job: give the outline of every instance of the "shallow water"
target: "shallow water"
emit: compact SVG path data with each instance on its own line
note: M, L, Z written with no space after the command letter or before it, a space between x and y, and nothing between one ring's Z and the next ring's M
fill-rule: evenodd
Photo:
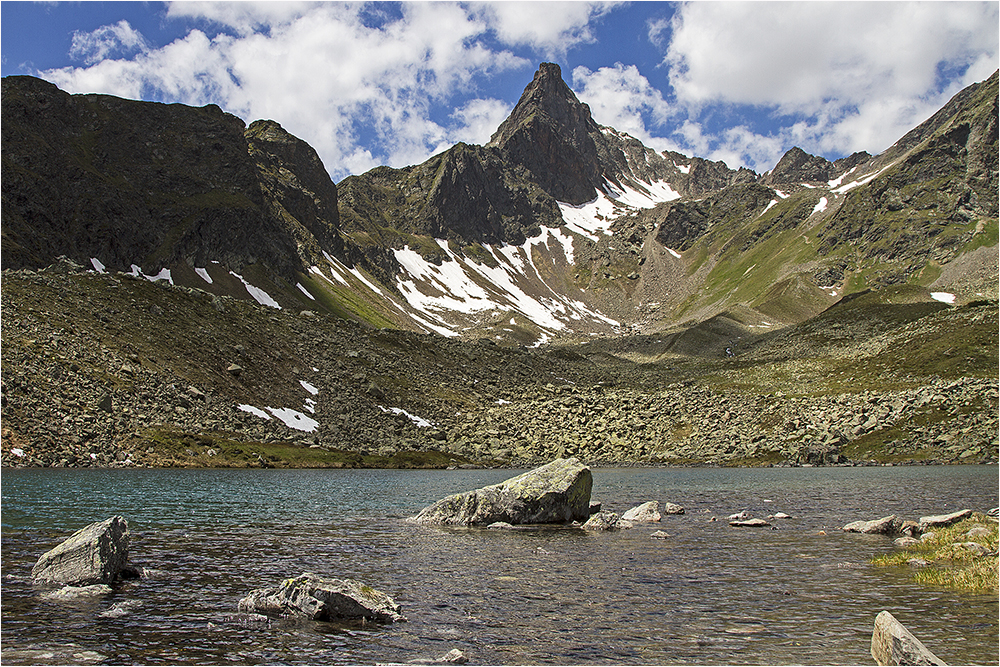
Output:
M688 512L622 532L592 533L563 528L498 531L417 527L401 520L446 494L500 482L518 471L272 470L4 470L2 480L2 637L5 663L98 661L107 664L332 664L401 662L442 656L454 647L479 664L871 664L870 639L875 614L886 608L942 659L951 664L996 664L998 652L998 596L970 595L918 587L905 569L874 568L867 560L893 548L890 538L842 533L844 523L896 513L910 518L970 508L984 511L998 504L997 466L950 467L739 469L595 469L593 498L618 513L648 499L680 503ZM386 626L283 621L249 629L227 620L247 592L308 571L331 577L352 577L392 595L410 621ZM107 597L75 603L45 601L29 582L31 568L38 556L84 525L116 514L125 515L132 531L131 561L154 571L149 578L120 585ZM724 518L743 509L760 518L784 511L794 518L775 522L780 530L731 528ZM650 539L654 529L671 533L669 540Z

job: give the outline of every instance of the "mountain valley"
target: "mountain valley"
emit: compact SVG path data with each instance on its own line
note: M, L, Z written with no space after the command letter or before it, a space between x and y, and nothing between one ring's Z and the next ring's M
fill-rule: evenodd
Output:
M485 146L461 144L410 168L380 167L334 184L313 149L270 119L245 123L214 106L196 108L66 93L30 76L3 78L2 460L4 465L399 467L482 465L524 466L571 454L598 465L730 465L997 462L998 417L997 75L968 88L880 156L859 153L831 162L793 147L766 175L647 147L624 133L597 124L551 63L543 63L510 115Z

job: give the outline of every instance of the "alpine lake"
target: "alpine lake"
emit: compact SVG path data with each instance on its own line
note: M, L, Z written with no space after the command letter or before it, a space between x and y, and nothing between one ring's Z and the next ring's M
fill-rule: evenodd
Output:
M450 529L410 525L403 520L443 496L500 482L520 470L437 470L5 469L2 473L2 640L3 664L384 664L436 659L457 648L474 664L873 664L869 651L874 616L887 609L941 659L950 664L996 664L998 655L998 596L955 592L915 584L912 568L876 567L869 560L896 548L890 537L842 532L845 523L895 514L911 519L969 508L984 512L998 504L997 465L885 467L594 469L593 499L619 513L648 500L681 504L687 512L627 530L595 533L567 527L535 527L518 530ZM147 570L144 578L115 585L112 594L71 602L48 599L29 577L35 560L82 526L119 514L129 520L132 563ZM329 578L354 578L393 597L409 621L389 625L275 619L267 623L239 623L236 603L249 592L308 571ZM772 520L775 528L731 528L726 517L741 510L761 519L783 511L793 518ZM665 540L650 537L657 529L670 534Z

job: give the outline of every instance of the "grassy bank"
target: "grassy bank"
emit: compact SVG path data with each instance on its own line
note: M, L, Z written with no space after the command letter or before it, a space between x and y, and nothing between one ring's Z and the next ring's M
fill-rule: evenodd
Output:
M983 514L975 513L970 518L953 525L926 533L921 541L896 552L876 557L872 560L873 564L881 566L907 567L918 566L913 579L918 583L925 585L978 593L998 593L998 523Z

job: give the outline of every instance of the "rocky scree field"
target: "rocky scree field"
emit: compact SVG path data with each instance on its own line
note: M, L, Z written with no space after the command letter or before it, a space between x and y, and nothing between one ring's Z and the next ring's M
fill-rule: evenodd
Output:
M3 271L2 319L19 325L2 328L2 461L5 466L429 467L530 465L572 455L589 464L770 465L855 463L985 463L997 461L997 302L985 301L951 307L903 288L875 290L848 300L793 328L759 334L739 323L739 316L648 336L624 336L543 348L501 347L488 340L468 342L427 334L371 328L325 314L281 310L119 273L96 273L64 261L46 269Z

